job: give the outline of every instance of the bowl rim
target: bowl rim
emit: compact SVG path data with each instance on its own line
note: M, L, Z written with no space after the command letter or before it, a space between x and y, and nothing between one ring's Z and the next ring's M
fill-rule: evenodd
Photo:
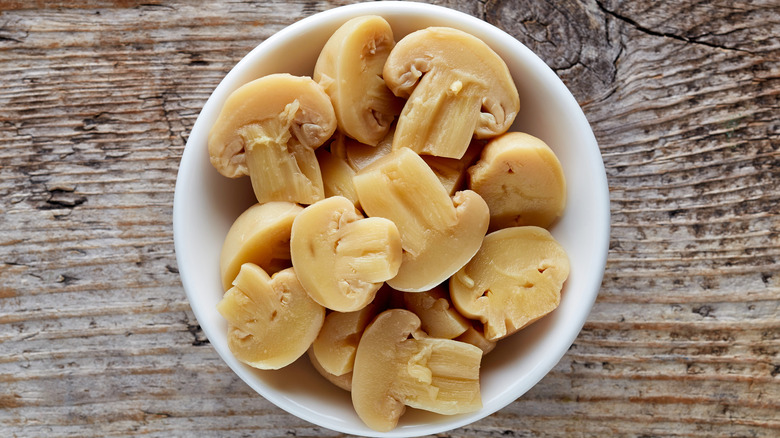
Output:
M327 418L311 418L309 410L277 394L276 390L263 385L232 357L225 345L221 349L216 342L210 342L224 362L247 384L263 397L281 409L306 421L331 430L354 435L385 437L403 437L435 434L458 428L482 419L507 406L539 382L562 358L571 346L583 327L598 294L606 265L610 230L609 191L603 163L596 139L578 103L555 73L537 55L508 33L480 19L459 11L438 5L401 1L385 1L354 4L336 7L304 18L280 30L260 43L248 53L229 71L210 95L194 124L181 158L174 194L173 217L174 246L181 280L194 315L199 322L207 320L205 311L195 304L198 297L195 292L197 288L189 275L191 255L184 237L187 216L184 211L183 185L196 154L204 152L193 144L196 138L208 133L204 113L218 111L223 103L215 96L228 95L231 85L251 60L275 48L313 24L320 22L342 22L357 16L369 14L383 15L404 12L410 14L434 14L439 19L461 23L499 40L502 44L524 53L523 61L531 63L531 68L547 78L566 102L567 107L574 105L577 128L584 133L583 147L595 148L596 153L588 155L594 161L585 165L599 170L593 181L597 201L594 206L600 227L593 234L603 237L593 249L594 265L600 267L600 271L589 278L589 282L579 288L584 290L584 299L581 303L586 309L573 320L568 320L565 340L535 367L533 377L519 385L512 386L499 395L498 400L474 413L450 417L446 421L409 426L382 433L365 428L342 427L340 423L327 422ZM201 328L210 340L215 338L215 330L208 324L202 324Z

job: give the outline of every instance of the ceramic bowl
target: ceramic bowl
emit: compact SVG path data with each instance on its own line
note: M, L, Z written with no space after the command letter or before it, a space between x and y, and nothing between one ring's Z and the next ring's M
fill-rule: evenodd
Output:
M366 436L415 436L439 433L475 422L507 406L540 381L564 355L579 333L597 296L605 266L609 237L609 205L607 181L600 151L588 122L573 96L550 68L528 48L506 33L480 19L443 7L411 2L372 2L340 7L302 19L264 41L242 59L225 77L211 95L195 123L183 154L176 183L173 216L175 248L181 280L194 313L209 341L229 367L256 392L280 408L311 423L343 433ZM469 414L446 416L408 409L396 429L386 433L378 433L366 427L356 415L348 393L337 388L318 375L305 356L290 366L278 371L256 370L237 361L228 349L226 338L227 324L215 308L222 295L219 267L219 257L224 237L235 218L254 202L249 178L233 180L223 177L210 165L207 150L207 135L227 96L242 84L267 74L284 72L311 77L317 56L330 35L348 19L367 14L381 15L392 25L396 40L415 30L430 26L449 26L471 33L486 42L506 61L520 93L521 109L512 129L527 132L542 139L554 150L562 164L567 182L567 205L564 215L550 230L570 256L571 270L563 291L560 306L552 313L511 337L500 341L496 349L484 357L481 370L482 410Z

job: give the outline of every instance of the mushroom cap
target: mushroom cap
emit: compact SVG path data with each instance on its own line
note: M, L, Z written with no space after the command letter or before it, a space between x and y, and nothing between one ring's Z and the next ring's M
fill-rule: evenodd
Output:
M352 380L352 397L353 405L358 415L364 423L373 429L380 431L392 430L405 410L404 401L394 393L392 389L397 377L397 346L406 340L420 328L420 319L413 313L403 309L391 309L380 314L365 330L357 349Z
M290 104L297 101L298 107L289 129L291 137L304 146L314 149L318 147L330 138L337 126L336 117L329 97L320 86L309 77L300 77L284 73L265 76L243 85L231 93L226 100L216 122L209 133L208 146L211 164L224 176L234 178L249 174L246 162L245 151L246 140L241 134L244 127L255 124L264 125L279 122L279 117L283 114Z
M456 29L445 27L429 27L411 33L400 40L393 49L385 64L383 72L384 80L393 93L400 97L409 98L420 82L421 77L430 72L448 72L447 78L461 81L459 86L454 82L432 85L440 87L443 91L454 87L476 87L473 92L482 96L481 113L474 132L477 138L488 138L505 132L512 124L519 110L520 105L518 92L507 65L491 48L477 37Z
M391 123L400 112L404 103L391 93L381 76L386 59L395 44L392 30L389 24L384 18L374 15L368 15L351 19L342 25L328 40L319 56L314 69L313 79L319 83L331 98L337 118L339 130L358 141L372 146L377 144L385 135Z
M516 226L533 225L546 228L553 224L563 213L566 202L566 185L565 176L560 162L550 147L540 139L525 133L517 132L509 132L491 140L484 148L480 160L473 166L468 169L469 179L469 188L481 195L490 208L491 217L490 230Z
M355 208L351 201L341 196L334 196L317 202L307 207L297 216L292 225L290 247L292 261L302 285L313 299L329 309L344 312L359 310L372 301L384 281L394 277L398 271L402 257L401 237L395 224L386 218L364 218Z
M295 361L308 350L322 327L325 315L325 309L310 298L299 282L292 267L276 273L271 277L261 268L251 263L243 264L234 282L234 287L227 291L217 306L217 310L228 322L228 346L237 359L253 367L261 369L279 369Z
M560 302L561 290L570 268L568 257L564 249L546 229L533 226L503 228L485 236L482 246L475 256L450 279L450 295L455 307L466 317L479 320L484 324L485 337L489 340L496 340L508 336L532 323L555 309Z
M270 202L263 204L255 204L243 212L232 224L224 240L220 256L220 270L224 290L228 290L238 274L241 267L244 263L252 263L258 265L270 274L291 266L289 247L290 236L293 220L304 208L292 202Z

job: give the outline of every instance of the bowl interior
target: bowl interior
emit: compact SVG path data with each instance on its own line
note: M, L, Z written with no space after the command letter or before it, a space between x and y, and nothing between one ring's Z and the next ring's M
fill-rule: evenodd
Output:
M196 317L211 343L223 359L243 380L264 397L283 409L314 424L345 433L367 436L413 436L438 433L476 421L506 406L536 384L563 356L579 333L598 293L605 264L609 237L609 204L606 178L600 152L592 132L576 101L555 74L532 52L512 37L480 20L452 10L427 4L399 2L375 2L341 7L306 18L286 28L264 42L242 59L223 80L206 103L193 128L181 161L174 198L174 241L182 282ZM443 416L409 409L397 428L389 433L378 433L365 427L354 412L349 394L328 383L315 372L305 356L290 366L278 371L260 371L244 365L234 358L226 346L227 325L215 308L222 294L219 276L219 256L223 240L235 217L255 202L248 179L230 180L219 175L209 162L207 150L208 132L229 93L244 83L264 75L281 72L310 76L318 54L329 36L347 19L366 14L380 14L392 25L396 40L415 30L429 26L449 26L466 31L480 38L493 48L507 63L520 92L521 110L511 130L527 132L544 140L556 153L562 164L567 182L567 205L563 218L550 230L570 256L571 272L563 290L561 304L554 312L518 333L500 342L495 350L483 359L481 378L483 409L475 413L455 416Z

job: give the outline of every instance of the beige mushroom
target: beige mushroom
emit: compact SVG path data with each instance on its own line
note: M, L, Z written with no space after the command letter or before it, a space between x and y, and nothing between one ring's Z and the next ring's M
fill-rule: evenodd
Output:
M209 133L208 146L211 163L221 174L234 178L249 174L258 202L285 201L309 204L323 198L322 181L314 150L330 138L336 128L336 118L330 99L320 86L310 78L293 76L288 74L273 74L252 81L242 86L229 95L216 122Z
M450 294L455 307L466 317L479 320L484 324L485 336L488 340L497 340L512 334L551 312L560 304L562 286L569 273L569 262L566 252L547 230L533 226L500 229L486 236L481 248L474 258L450 279Z
M223 290L228 290L239 272L241 266L245 263L252 263L258 265L270 274L292 266L289 246L291 229L294 218L304 209L300 205L288 202L271 202L263 204L255 204L243 212L232 224L223 243L220 258L220 268Z
M352 377L352 371L338 376L331 373L324 369L314 354L311 348L308 351L308 356L312 365L317 372L327 380L336 386L347 391L351 391Z
M394 94L408 99L399 118L393 148L408 147L421 154L461 159L474 135L479 138L489 138L505 132L513 122L519 110L519 95L506 64L487 44L465 32L447 27L430 27L412 33L403 38L390 53L383 71L385 81Z
M394 130L392 126L386 136L375 146L371 146L345 136L341 136L331 144L331 152L335 155L341 157L356 173L378 159L388 154L392 151L392 142Z
M381 310L379 304L372 302L359 310L351 312L329 312L319 333L313 344L311 352L325 371L335 376L340 376L353 371L355 353L360 338L365 328Z
M483 351L483 356L491 352L496 347L497 343L496 341L492 341L486 338L484 332L484 327L477 321L472 321L466 331L459 336L455 338L455 340L477 346L479 348Z
M354 205L358 206L358 201L352 180L356 173L343 159L320 147L316 152L317 159L321 170L324 192L324 197L343 196L350 200Z
M320 54L315 66L313 77L325 90L332 100L338 122L339 130L361 142L372 146L377 144L385 135L390 125L401 110L404 102L389 91L382 77L382 72L386 59L395 43L391 27L382 17L371 15L354 18L346 22L330 37Z
M358 345L352 379L352 401L358 415L368 427L383 432L393 429L407 406L447 415L472 412L482 407L479 385L479 372L482 350L472 345L452 340L429 338L419 330L421 320L413 313L403 309L392 309L381 313L366 329Z
M458 192L451 198L429 166L411 149L401 148L382 158L360 171L353 180L361 205L368 216L388 218L396 224L401 236L403 251L403 261L397 275L386 282L395 289L410 292L425 291L444 281L466 264L477 251L487 230L489 219L488 207L479 195L469 190Z
M292 267L276 273L271 277L261 268L251 263L243 264L232 288L225 293L216 310L228 321L228 346L237 359L253 367L261 369L279 369L293 362L308 350L322 327L325 315L325 309L310 298L299 282Z
M291 258L301 283L314 300L329 309L344 312L359 310L372 301L384 281L394 277L398 271L402 258L401 239L396 225L388 219L378 217L365 219L355 208L351 201L341 196L334 196L320 201L305 208L294 220L291 232Z
M467 175L467 170L479 157L485 142L478 140L473 140L465 153L460 159L440 157L428 155L421 156L437 176L446 190L450 195L454 195L456 192L464 189L466 185Z
M420 156L434 172L448 193L452 195L464 188L468 168L477 160L484 145L483 141L474 140L462 158L456 159L426 155ZM380 158L392 152L392 143L395 130L394 125L388 132L387 136L376 146L370 146L348 138L339 139L331 144L331 151L336 155L341 156L354 171L358 172Z
M436 338L453 339L463 334L472 324L458 312L451 304L448 291L442 284L430 290L422 292L412 292L404 293L405 308L413 312L420 318L422 330L430 336Z
M553 224L563 213L566 202L566 183L562 167L557 157L547 144L539 139L526 133L510 132L491 140L485 147L477 164L467 170L470 176L469 188L480 194L489 206L491 213L491 230L515 226L532 225L546 228Z

